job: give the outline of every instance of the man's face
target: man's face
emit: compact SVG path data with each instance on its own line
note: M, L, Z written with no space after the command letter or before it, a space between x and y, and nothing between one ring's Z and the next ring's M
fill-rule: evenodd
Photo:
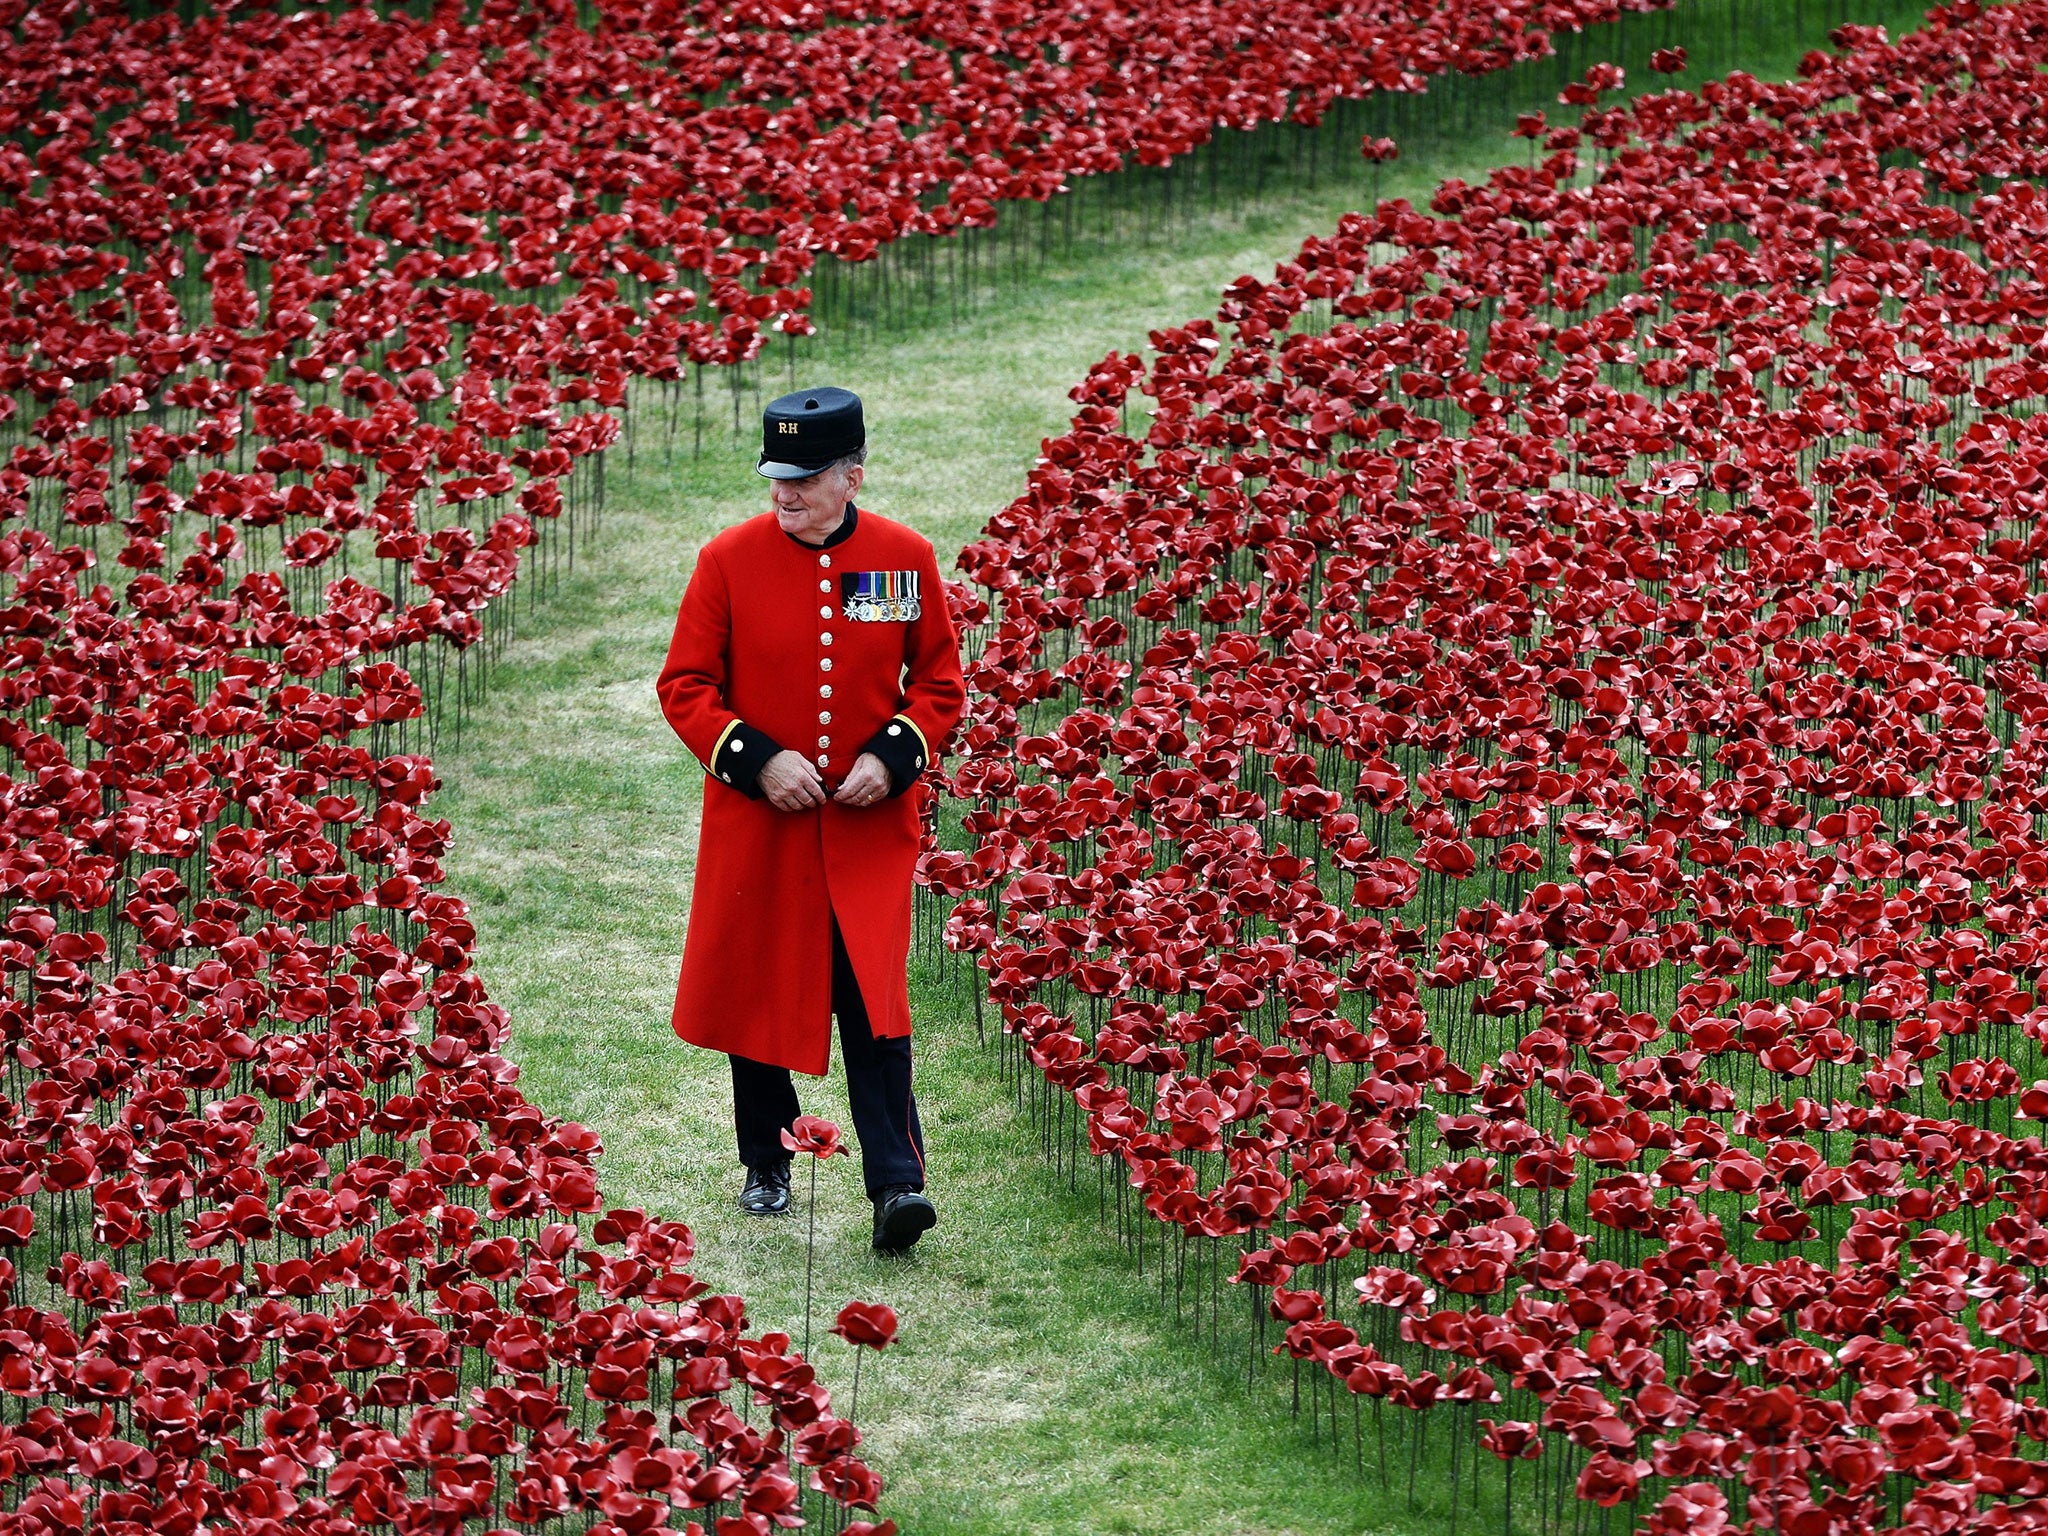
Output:
M781 529L799 538L823 539L841 522L845 504L855 496L864 476L864 467L858 465L843 469L829 468L802 479L776 480L772 482L771 501Z

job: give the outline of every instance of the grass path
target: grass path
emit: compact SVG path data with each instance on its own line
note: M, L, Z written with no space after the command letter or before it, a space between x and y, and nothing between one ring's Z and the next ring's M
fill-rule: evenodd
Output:
M909 1534L1436 1531L1445 1527L1442 1476L1425 1477L1417 1511L1408 1510L1401 1467L1388 1495L1369 1459L1363 1475L1287 1411L1290 1374L1276 1362L1247 1390L1245 1359L1192 1348L1098 1219L1092 1180L1077 1195L1051 1170L956 994L913 965L919 1092L941 1225L906 1260L879 1260L868 1248L868 1209L851 1159L831 1163L819 1180L816 1361L837 1395L851 1383L850 1350L822 1330L843 1299L887 1299L903 1317L902 1343L863 1372L859 1417L892 1514ZM749 443L714 433L702 458L663 455L644 422L632 473L615 454L603 535L509 648L458 747L443 743L437 809L457 827L449 887L472 905L483 974L514 1020L511 1051L532 1099L601 1133L606 1197L688 1220L699 1234L698 1274L751 1300L754 1325L803 1332L804 1220L766 1223L740 1215L724 1060L677 1043L667 1024L689 895L702 774L659 716L651 688L698 545L715 530L766 505ZM862 392L874 441L865 504L925 531L945 563L1015 491L1041 440L1064 429L1070 386L1108 349L1141 350L1148 330L1212 312L1219 287L1242 271L1262 274L1367 194L1349 142L1335 147L1349 179L1308 189L1276 173L1263 198L1150 243L1096 243L950 328L880 338L801 370ZM1524 149L1504 136L1518 104L1503 81L1486 87L1471 134L1412 137L1382 192L1415 197L1446 175L1472 176ZM1726 3L1698 0L1678 22L1700 78L1737 66L1782 76L1825 32L1817 0L1805 35L1729 52ZM849 1123L840 1080L798 1080L808 1110ZM1869 3L1848 12L1898 27L1916 8Z

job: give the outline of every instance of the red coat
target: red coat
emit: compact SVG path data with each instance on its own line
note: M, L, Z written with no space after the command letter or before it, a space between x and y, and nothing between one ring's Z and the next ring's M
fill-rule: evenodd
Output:
M905 967L911 933L912 877L920 843L920 777L960 718L965 692L955 635L931 544L904 525L855 509L851 533L821 549L786 535L771 512L727 529L704 546L682 601L657 691L666 719L707 769L698 861L672 1025L687 1042L812 1074L826 1072L830 1045L830 924L835 914L876 1035L905 1036L911 1031ZM831 804L796 814L774 809L753 783L766 759L785 747L808 755L835 791L862 751L874 751L891 769L892 795L865 809Z

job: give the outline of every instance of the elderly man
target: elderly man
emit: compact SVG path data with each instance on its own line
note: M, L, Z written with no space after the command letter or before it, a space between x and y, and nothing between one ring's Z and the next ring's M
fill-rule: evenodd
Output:
M800 1113L791 1070L822 1076L829 1064L831 1017L835 1014L878 1250L902 1251L935 1223L912 1084L906 962L911 929L912 874L920 843L919 781L961 716L965 693L957 643L931 544L909 528L855 507L867 448L861 401L849 391L827 387L780 396L766 407L758 472L774 481L771 511L725 530L704 546L683 598L657 691L666 718L707 770L698 865L672 1024L682 1039L730 1056L744 1210L769 1216L789 1209L790 1157L780 1137Z

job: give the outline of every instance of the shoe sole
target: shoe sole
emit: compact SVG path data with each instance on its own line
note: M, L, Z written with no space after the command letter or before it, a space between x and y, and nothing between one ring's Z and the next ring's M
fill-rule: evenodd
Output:
M880 1251L901 1252L914 1245L920 1236L936 1224L936 1211L928 1200L905 1204L892 1213L876 1237L874 1246Z

